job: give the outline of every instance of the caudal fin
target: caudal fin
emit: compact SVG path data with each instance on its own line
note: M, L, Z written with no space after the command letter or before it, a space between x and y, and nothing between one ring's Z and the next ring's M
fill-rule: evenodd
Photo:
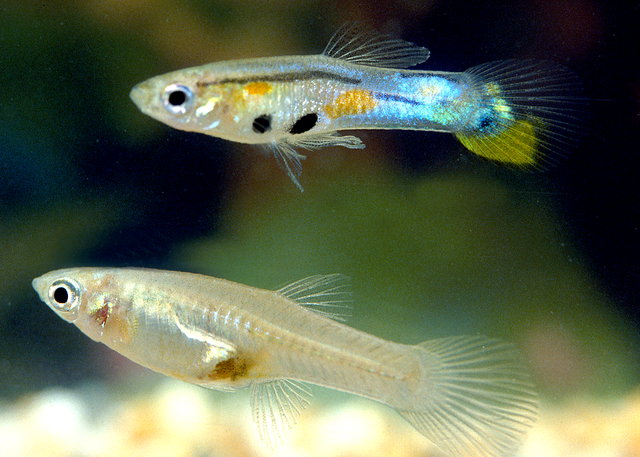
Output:
M427 341L415 347L421 354L425 379L412 402L416 404L416 410L398 410L414 427L444 451L453 456L468 457L482 456L487 457L508 456L521 445L527 431L536 420L538 406L535 393L527 370L514 347L504 342L479 336L468 337L464 336Z
M570 151L580 136L587 113L587 101L582 94L582 87L577 77L566 68L550 62L530 60L508 60L484 64L470 69L464 73L470 78L471 85L482 97L480 114L475 127L454 134L465 147L481 157L517 167L543 168L556 162L558 158Z

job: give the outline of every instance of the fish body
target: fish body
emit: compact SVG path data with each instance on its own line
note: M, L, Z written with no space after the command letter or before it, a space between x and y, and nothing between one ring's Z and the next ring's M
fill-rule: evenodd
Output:
M526 370L509 344L482 337L455 337L409 345L394 343L351 328L331 318L335 307L342 307L347 296L342 275L312 276L276 291L263 290L220 279L186 273L140 269L77 268L52 272L35 279L32 284L40 296L61 318L74 324L87 335L146 367L181 380L213 389L228 390L251 387L252 410L262 438L270 447L274 447L308 401L308 390L298 382L311 383L363 396L393 407L438 446L454 455L488 456L509 455L520 443L537 415L536 397ZM329 309L321 313L313 312L310 308Z
M579 125L582 101L577 78L563 67L547 62L530 61L501 61L478 66L464 72L405 70L428 59L429 51L423 47L397 39L354 31L348 26L337 33L321 55L273 57L219 62L172 72L152 78L135 86L130 95L135 104L146 114L177 129L198 132L240 143L264 144L270 147L279 163L300 189L301 156L295 149L316 149L328 146L363 148L364 144L357 136L337 134L342 130L367 129L396 129L452 132L471 151L484 158L519 167L536 166L550 161L575 139Z
M258 144L282 141L295 143L297 139L348 129L403 129L453 131L477 129L479 112L475 107L479 94L469 91L469 77L462 73L443 73L389 69L364 66L322 55L311 56L290 56L219 62L166 74L159 79L142 83L132 91L132 98L138 103L144 94L159 94L166 90L166 81L180 81L169 87L167 104L171 105L171 96L183 100L175 93L191 93L185 98L184 109L194 114L181 116L166 116L167 108L148 98L138 105L149 106L147 114L178 129L206 133L234 142ZM362 144L354 140L354 145Z

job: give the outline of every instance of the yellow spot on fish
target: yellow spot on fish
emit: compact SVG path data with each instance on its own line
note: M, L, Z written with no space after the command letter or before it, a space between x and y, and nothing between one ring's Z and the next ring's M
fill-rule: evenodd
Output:
M331 118L338 118L342 116L351 115L363 114L373 109L376 105L376 101L371 93L371 92L363 90L351 90L345 92L337 97L332 104L324 106L325 113Z
M248 96L249 95L263 95L271 91L272 87L271 84L264 82L252 82L244 85L244 94Z
M501 92L499 84L498 84L494 82L490 82L485 85L485 89L487 94L491 96L500 96Z
M478 155L487 159L517 166L530 166L536 164L540 154L541 147L538 130L544 127L538 118L527 118L515 122L500 132L493 134L465 133L455 134L466 148Z
M439 86L430 84L425 84L425 85L421 87L420 91L425 97L429 98L433 98L439 95L442 90L443 89Z
M495 111L501 114L502 117L507 118L511 118L510 113L511 112L511 108L503 98L501 98L496 100L493 106Z

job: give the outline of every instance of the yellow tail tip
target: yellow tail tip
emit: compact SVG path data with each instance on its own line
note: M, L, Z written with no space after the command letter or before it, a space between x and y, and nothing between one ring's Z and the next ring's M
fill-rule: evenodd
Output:
M478 116L477 127L454 133L465 147L480 157L504 164L520 167L542 168L557 161L574 147L584 130L585 121L588 116L588 100L583 96L581 82L573 73L564 67L550 62L529 60L521 61L510 60L489 63L472 68L466 71L470 86L482 96L482 115Z
M535 166L543 161L541 146L536 130L536 124L540 124L539 120L534 118L515 121L512 126L503 131L496 134L477 134L457 133L456 137L467 149L479 156L489 160L519 167L528 167Z

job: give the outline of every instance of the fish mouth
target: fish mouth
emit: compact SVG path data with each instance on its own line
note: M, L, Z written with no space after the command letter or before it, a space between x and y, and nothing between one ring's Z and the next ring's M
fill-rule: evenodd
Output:
M146 92L143 87L140 87L145 83L140 83L133 87L129 94L130 98L137 107L142 111L144 106L146 102Z
M41 276L32 280L32 286L34 289L38 294L41 300L45 301L46 295L45 291L46 287L46 281L43 276Z

